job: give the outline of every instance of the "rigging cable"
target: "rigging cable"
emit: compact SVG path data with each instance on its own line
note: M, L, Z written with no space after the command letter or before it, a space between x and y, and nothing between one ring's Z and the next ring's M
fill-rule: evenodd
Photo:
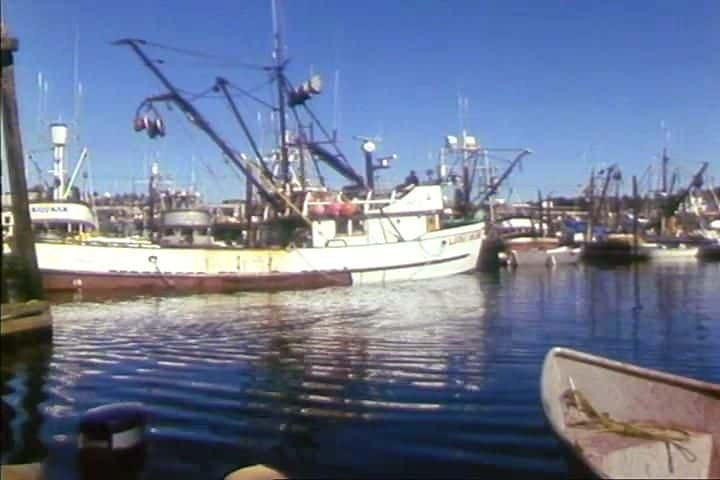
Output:
M188 56L210 60L219 60L227 62L221 66L235 66L241 68L245 68L253 70L265 70L265 66L261 65L235 61L227 57L201 51L192 50L175 47L161 44L156 42L152 42L138 39L136 42L144 45L153 47Z

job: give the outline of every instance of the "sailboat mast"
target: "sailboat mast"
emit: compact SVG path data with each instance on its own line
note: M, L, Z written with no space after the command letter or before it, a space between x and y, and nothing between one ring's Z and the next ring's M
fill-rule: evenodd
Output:
M282 181L286 184L289 182L289 164L286 133L287 130L285 112L285 80L283 72L285 60L281 21L281 0L272 0L273 32L274 41L273 56L275 63L274 67L276 75L278 94L278 106L280 129L281 162L280 175Z

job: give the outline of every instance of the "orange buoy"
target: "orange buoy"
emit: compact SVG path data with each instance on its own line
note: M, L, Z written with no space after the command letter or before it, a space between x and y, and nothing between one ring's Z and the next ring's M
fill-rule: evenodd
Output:
M315 217L322 217L325 213L326 210L324 205L311 205L309 209L309 212L310 216Z
M348 202L341 204L340 214L349 217L354 215L357 211L357 206L353 203Z
M342 207L342 203L330 203L326 208L326 213L331 216L336 217L340 215Z

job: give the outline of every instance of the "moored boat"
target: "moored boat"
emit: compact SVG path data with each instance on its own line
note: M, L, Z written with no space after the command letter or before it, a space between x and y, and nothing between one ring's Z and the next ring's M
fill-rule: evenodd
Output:
M475 269L484 236L484 222L476 221L463 224L444 224L442 217L443 205L440 187L436 185L419 185L397 198L347 202L354 206L352 215L342 216L334 212L310 217L310 225L290 225L286 222L269 223L259 232L264 244L252 248L212 245L163 245L147 242L110 244L91 241L67 242L38 241L35 246L46 290L102 290L134 289L158 291L229 291L302 289L441 277ZM303 207L305 213L318 206L329 207L335 200L314 200L308 195Z
M700 247L698 253L698 258L705 261L720 261L720 242L716 242L718 243L707 244Z
M543 407L551 427L573 456L595 475L605 478L717 478L720 474L720 385L657 371L564 348L553 348L546 356L542 371L541 392Z
M318 74L293 88L285 73L284 49L276 15L273 65L263 69L271 72L276 105L261 102L279 122L277 143L271 151L261 151L228 89L235 87L225 78L217 78L212 90L222 94L244 132L251 154L241 153L220 135L194 104L169 79L144 50L158 46L135 38L116 41L132 51L170 93L144 99L136 111L132 128L153 138L166 137L166 126L157 105L170 104L182 111L191 124L208 135L229 162L245 176L246 213L242 229L229 241L216 238L211 213L203 208L166 208L155 217L157 170L150 179L147 222L151 231L147 239L48 238L36 239L37 258L45 290L138 290L142 292L175 291L200 291L285 290L433 278L466 272L475 269L485 234L486 222L466 212L461 216L450 213L442 186L438 183L421 185L417 179L382 194L374 186L375 170L386 168L395 156L374 157L375 143L363 138L365 176L356 172L338 146L337 136L325 129L306 103L323 89ZM321 163L351 183L340 187L328 187L320 170ZM61 167L56 172L61 185L64 177Z
M517 237L511 239L505 240L505 247L509 265L514 267L525 266L546 266L550 267L558 265L565 265L576 264L580 258L580 248L564 245L560 245L558 238L552 237Z
M604 239L587 242L583 245L581 255L583 260L592 263L620 263L649 260L651 253L656 247L651 245L647 245L639 242L635 245L631 235L616 235L611 235Z

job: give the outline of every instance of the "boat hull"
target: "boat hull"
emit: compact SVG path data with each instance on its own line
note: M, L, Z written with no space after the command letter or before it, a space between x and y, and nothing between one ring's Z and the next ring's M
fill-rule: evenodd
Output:
M57 271L41 270L44 290L52 292L73 291L79 290L88 291L154 293L170 292L227 293L242 291L264 291L305 290L337 286L352 286L352 276L348 271L284 273L276 272L260 274L188 274L116 273L103 273L76 271Z
M612 264L623 263L628 263L636 261L646 261L650 259L650 251L642 245L635 247L630 243L623 241L609 240L607 241L591 242L583 245L581 255L583 260L589 263L601 264L606 263Z
M37 242L36 249L46 291L91 290L116 290L214 292L294 290L433 278L471 271L476 267L483 238L483 224L472 224L435 231L413 240L367 245L333 246L318 248L278 248L256 249L232 248L169 248L145 243L131 244L78 244Z
M648 251L650 260L655 261L689 260L694 260L698 257L699 247L693 246L688 246L666 247L660 246Z
M577 264L580 258L580 249L567 247L556 247L558 248L545 249L511 250L509 256L511 265L516 267L521 266L546 266L550 267L558 265L566 265Z
M543 366L541 392L544 411L554 431L576 458L600 478L717 478L720 474L720 385L700 381L656 371L562 348L554 348L547 355ZM616 422L634 425L653 425L661 432L677 429L688 433L687 438L670 444L657 436L644 437L608 431L597 424L588 428L588 416L577 416L577 409L567 405L573 394L579 391L595 410ZM689 450L693 455L684 455Z
M720 261L720 244L711 244L700 247L698 253L698 258L704 261Z

